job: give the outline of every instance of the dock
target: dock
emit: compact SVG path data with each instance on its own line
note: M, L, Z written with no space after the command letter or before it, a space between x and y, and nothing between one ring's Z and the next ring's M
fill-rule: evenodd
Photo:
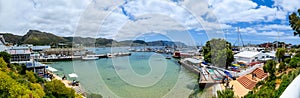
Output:
M34 59L36 59L40 62L48 62L63 61L67 61L78 60L82 60L82 57L84 56L56 56L46 57L48 58L44 57L40 56L40 57ZM111 53L103 54L99 54L87 55L90 56L99 58L103 58L118 57L125 56L129 56L132 54L129 52L125 52L127 53Z
M186 63L182 60L181 60L177 62L181 63L180 64L188 70L194 73L199 75L199 84L206 84L221 83L222 81L223 76L222 73L217 70L213 70L211 69L209 70L214 72L209 72L207 69L202 67L202 68L192 65Z

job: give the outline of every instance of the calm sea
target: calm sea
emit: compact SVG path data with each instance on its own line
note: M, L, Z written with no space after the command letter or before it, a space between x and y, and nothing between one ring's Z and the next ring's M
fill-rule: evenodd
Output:
M68 77L69 81L75 79L80 81L81 85L84 87L86 92L92 93L96 93L100 94L105 98L114 98L118 97L127 98L159 98L163 97L170 98L187 98L192 92L196 86L197 77L179 65L175 59L165 59L165 57L169 55L164 54L160 54L152 52L133 52L131 56L118 57L112 58L105 58L97 60L89 61L82 61L82 60L63 62L55 62L48 65L60 71L55 73L61 75L59 76L67 75L71 73L76 73L78 76L78 78L72 78ZM115 48L89 48L87 49L93 51L98 54L111 52L128 52L129 47L119 47Z

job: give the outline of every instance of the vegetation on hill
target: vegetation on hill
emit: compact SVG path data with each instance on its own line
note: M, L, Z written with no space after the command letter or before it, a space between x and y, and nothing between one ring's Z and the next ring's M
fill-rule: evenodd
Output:
M1 36L2 34L6 42L18 44L19 44L23 43L21 41L22 36L10 34L11 33L2 33Z
M164 41L158 41L146 42L142 40L134 40L120 41L116 41L112 39L100 38L93 38L89 37L85 38L79 37L63 37L57 36L53 34L36 30L29 30L24 36L20 36L7 33L2 33L2 34L7 42L15 44L24 44L43 45L51 45L54 47L58 47L59 43L61 43L65 44L69 47L76 44L79 45L84 46L91 47L108 46L106 47L113 46L140 46L144 45L153 46L178 46L186 46L185 44L180 42Z
M63 38L50 33L43 32L36 30L29 30L21 39L22 43L30 44L39 45L48 45L56 43L64 42L68 41L67 40Z

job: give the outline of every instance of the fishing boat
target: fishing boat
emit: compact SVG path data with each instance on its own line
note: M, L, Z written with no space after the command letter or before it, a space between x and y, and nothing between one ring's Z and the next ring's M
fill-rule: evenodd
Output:
M98 57L87 55L88 56L84 56L83 55L82 60L96 60L100 58Z

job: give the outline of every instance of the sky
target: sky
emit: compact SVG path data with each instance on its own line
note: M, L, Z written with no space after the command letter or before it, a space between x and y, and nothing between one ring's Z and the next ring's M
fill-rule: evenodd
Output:
M202 45L208 40L214 38L224 38L236 46L238 43L251 44L257 44L267 42L272 42L277 40L295 44L300 44L300 37L295 37L289 25L288 19L288 15L300 8L300 0L0 0L0 32L11 33L18 35L25 35L30 29L39 30L45 32L50 32L60 36L70 36L91 37L98 38L98 37L114 39L119 41L139 39L148 41L163 40L180 41L190 45ZM237 41L240 34L242 41Z

